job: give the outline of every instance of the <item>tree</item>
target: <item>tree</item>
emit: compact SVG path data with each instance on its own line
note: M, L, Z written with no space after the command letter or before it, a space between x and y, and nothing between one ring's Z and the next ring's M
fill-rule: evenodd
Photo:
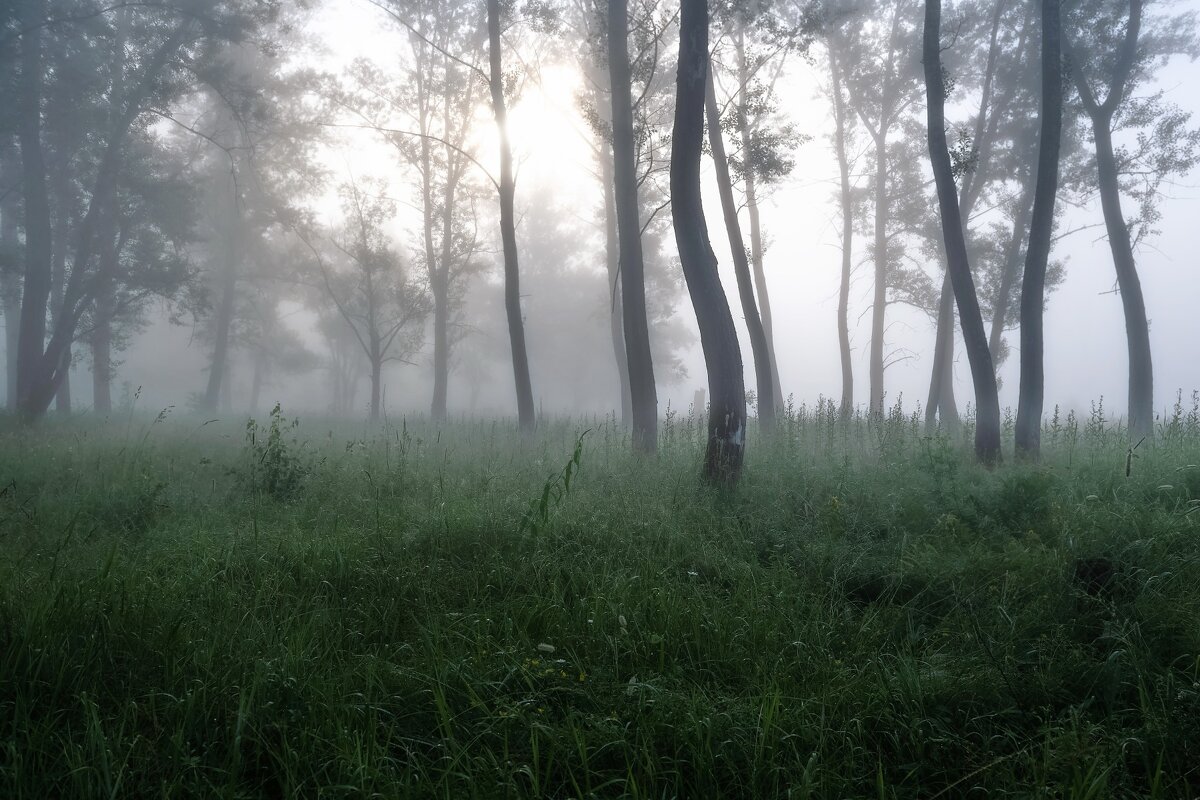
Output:
M652 454L657 448L657 399L647 317L641 223L639 207L631 68L628 47L628 13L626 0L610 0L609 5L607 35L611 101L614 208L619 239L619 261L623 333L631 405L634 449Z
M341 190L346 225L328 241L340 258L343 268L338 270L328 263L316 246L311 247L325 292L344 322L352 331L368 363L371 384L370 419L374 422L380 418L383 368L394 361L407 363L423 344L425 321L430 310L427 296L405 273L398 255L382 228L394 215L394 204L377 196L369 196L353 182Z
M1200 160L1200 132L1187 129L1189 115L1162 101L1161 94L1148 98L1135 97L1136 88L1150 78L1154 66L1174 54L1196 55L1197 49L1194 15L1160 16L1150 19L1144 31L1144 0L1092 0L1073 7L1071 35L1063 38L1078 99L1090 122L1094 146L1097 186L1125 318L1129 374L1128 391L1128 430L1133 440L1153 435L1153 369L1148 316L1133 248L1140 238L1152 231L1161 183L1171 175L1185 172ZM1138 130L1136 148L1116 147L1113 135L1124 129ZM1139 203L1139 216L1130 223L1122 206L1122 193L1131 194Z
M275 11L270 7L233 0L200 4L187 0L138 7L136 12L121 13L121 31L113 22L114 9L89 3L72 35L83 31L98 52L121 56L95 64L93 71L106 90L76 94L80 115L49 116L47 76L58 77L54 67L72 53L58 27L48 27L46 0L23 0L20 10L20 60L17 88L26 247L18 361L18 409L25 419L41 417L62 383L70 363L69 353L81 320L96 301L96 291L104 282L95 280L102 235L118 187L129 144L138 131L147 129L152 118L175 121L171 113L189 86L185 76L205 77L209 57L220 42L239 41L268 23ZM102 120L80 146L87 147L89 169L78 171L79 209L56 204L70 213L71 245L56 240L51 188L63 199L64 187L53 183L46 156L64 125L78 126L81 120ZM55 165L69 163L72 154L53 152ZM55 266L61 262L62 292L55 288ZM111 43L124 40L125 47L113 48ZM96 106L112 110L98 116Z
M501 24L499 0L486 0L489 49L489 87L500 147L500 172L498 185L505 282L505 300L517 400L519 428L526 433L532 432L535 424L535 413L520 297L518 252L516 239L515 202L515 182L507 122L506 82L502 64Z
M677 79L675 122L672 140L671 177L672 218L683 271L696 314L708 377L710 402L707 426L708 435L703 474L710 481L731 485L738 481L744 457L746 426L746 403L741 354L731 312L718 276L716 259L710 244L701 200L700 162L704 132L705 95L708 72L708 0L681 0L680 40Z
M976 418L975 449L977 459L988 466L997 463L1001 455L998 389L970 268L953 168L945 131L945 113L946 77L941 64L941 0L926 0L922 55L925 76L929 154L936 184L948 272L957 304L976 396Z
M705 98L708 138L714 162L718 189L742 310L747 327L756 371L758 411L759 424L767 431L773 430L777 411L775 404L776 384L768 341L756 302L749 261L740 226L727 157L723 141L720 111L717 104L710 59L710 66Z
M1053 226L1062 120L1063 86L1059 0L1042 0L1041 60L1042 70L1042 96L1041 133L1038 152L1037 179L1021 298L1021 381L1015 433L1017 456L1035 459L1039 456L1044 387L1043 360L1043 316L1045 277Z

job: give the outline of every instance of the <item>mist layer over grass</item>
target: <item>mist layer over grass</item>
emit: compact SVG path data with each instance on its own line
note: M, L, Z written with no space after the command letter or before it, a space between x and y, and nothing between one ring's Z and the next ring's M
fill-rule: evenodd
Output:
M1200 788L1200 417L1181 412L1130 456L1124 434L1102 418L1056 420L1045 431L1046 464L985 471L971 465L962 436L929 439L898 409L885 420L840 425L825 404L817 409L790 409L777 441L750 443L747 472L737 493L713 493L697 481L703 426L694 417L668 417L658 459L636 460L613 420L543 421L534 441L520 442L510 421L459 421L440 430L408 420L377 427L265 418L250 426L168 418L56 422L0 435L0 795L7 797L737 797L1194 796Z

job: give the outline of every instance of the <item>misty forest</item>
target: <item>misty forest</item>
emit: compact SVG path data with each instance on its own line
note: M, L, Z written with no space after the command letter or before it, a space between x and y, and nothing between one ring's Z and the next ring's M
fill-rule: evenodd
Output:
M1200 239L1193 182L1200 174L1200 0L2 0L0 13L0 387L0 797L709 798L1200 797Z

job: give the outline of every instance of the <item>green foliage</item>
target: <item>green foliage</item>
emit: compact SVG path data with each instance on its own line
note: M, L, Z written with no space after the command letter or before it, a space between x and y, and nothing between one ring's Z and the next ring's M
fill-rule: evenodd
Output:
M1200 796L1200 593L1193 575L1200 556L1200 478L1184 412L1170 439L1144 444L1127 479L1125 438L1111 429L1048 425L1044 464L981 470L970 459L970 438L927 438L905 413L842 424L826 400L814 408L789 406L770 442L751 435L745 479L736 492L712 492L695 479L705 434L702 417L677 415L657 460L630 456L627 433L611 420L545 421L532 441L489 421L351 429L283 419L245 429L195 420L70 423L0 431L0 630L0 797L187 796L578 797L964 797L1160 797ZM262 502L286 477L288 502ZM548 481L542 468L572 456Z
M270 412L268 425L264 427L251 417L246 423L243 463L234 469L242 488L253 494L270 496L278 500L287 500L296 496L303 487L305 480L313 469L312 459L305 456L294 432L300 423L298 419L289 420L282 415L280 403L276 403Z

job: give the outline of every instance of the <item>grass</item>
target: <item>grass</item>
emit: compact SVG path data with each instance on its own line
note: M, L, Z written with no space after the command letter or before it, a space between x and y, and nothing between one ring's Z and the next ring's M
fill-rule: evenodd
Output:
M507 421L405 422L375 428L314 421L295 427L280 413L249 427L171 419L72 420L0 434L0 797L691 798L1192 797L1200 792L1200 514L1200 420L1180 409L1130 460L1124 436L1097 408L1088 420L1053 418L1044 435L1046 462L988 472L971 465L965 438L924 438L914 416L838 425L831 406L790 409L775 441L752 441L743 483L735 493L712 493L697 482L702 427L694 417L667 416L660 458L637 461L613 420L544 421L535 441L518 442Z

